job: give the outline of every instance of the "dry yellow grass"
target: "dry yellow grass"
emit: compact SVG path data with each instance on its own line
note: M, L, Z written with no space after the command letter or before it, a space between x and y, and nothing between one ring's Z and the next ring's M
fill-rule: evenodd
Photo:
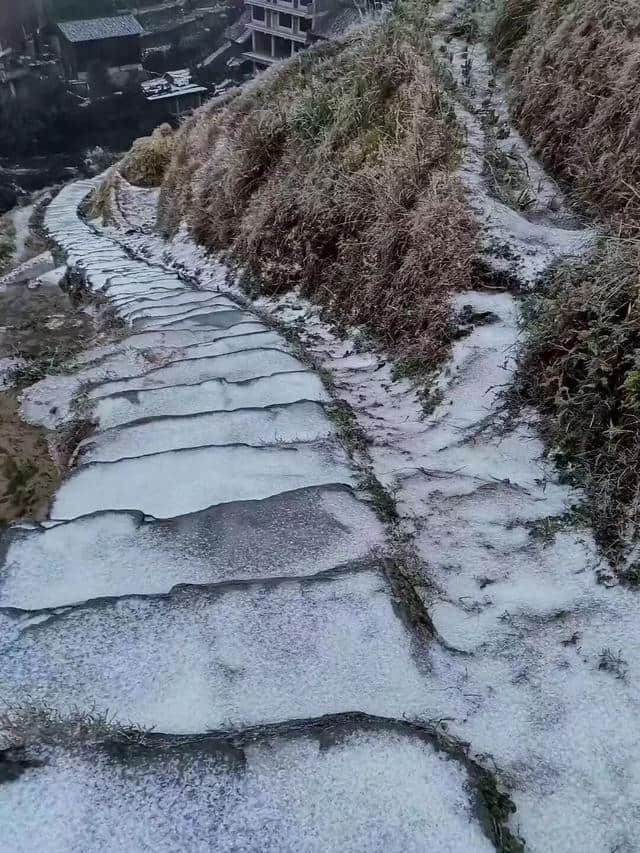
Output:
M124 157L116 167L129 183L143 187L157 187L161 185L173 154L175 143L175 133L169 124L164 124L154 130L150 137L144 137L134 141L132 148Z
M326 43L265 74L226 102L206 105L182 127L161 193L158 222L167 235L185 218L195 238L210 249L226 250L267 292L299 286L306 295L327 306L342 323L364 324L390 349L433 366L447 350L451 337L450 292L472 286L476 228L453 174L462 142L461 133L433 67L426 5L415 0L401 0L387 20L369 24L336 43Z
M527 20L526 31L519 41L509 34L509 16L498 17L497 41L517 43L509 61L515 85L514 113L521 129L548 166L572 184L586 205L614 221L616 229L628 234L640 232L640 4L635 0L536 0L534 13ZM525 13L533 4L528 0L505 0Z
M637 296L640 277L640 38L640 5L634 0L506 0L496 22L496 45L499 55L509 55L515 87L513 110L520 127L549 168L568 182L584 205L602 218L605 229L626 238L604 238L596 257L579 264L564 264L556 270L548 290L532 304L529 314L528 337L521 364L522 386L526 397L538 404L546 415L545 432L567 474L584 487L589 497L593 524L598 540L616 563L640 534L640 310ZM631 582L640 583L640 568L620 563L620 573ZM526 13L524 29L517 11Z

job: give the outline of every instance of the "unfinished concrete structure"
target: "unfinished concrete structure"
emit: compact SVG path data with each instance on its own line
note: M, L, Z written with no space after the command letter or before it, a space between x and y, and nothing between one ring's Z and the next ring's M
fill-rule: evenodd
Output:
M276 61L290 57L318 38L338 12L338 7L335 0L246 0L246 6L249 12L249 20L247 25L251 31L251 44L243 56L253 62L256 70L261 69Z

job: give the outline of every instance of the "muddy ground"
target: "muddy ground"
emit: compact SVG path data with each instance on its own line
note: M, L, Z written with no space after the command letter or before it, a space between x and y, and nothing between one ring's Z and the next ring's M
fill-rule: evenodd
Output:
M52 455L56 442L55 434L26 423L20 417L20 395L22 390L48 373L62 372L66 361L96 338L95 312L85 303L74 300L56 285L44 284L37 287L22 282L0 291L0 359L17 359L9 376L14 385L0 392L0 524L24 518L40 520L46 517L51 497L60 480L62 472Z

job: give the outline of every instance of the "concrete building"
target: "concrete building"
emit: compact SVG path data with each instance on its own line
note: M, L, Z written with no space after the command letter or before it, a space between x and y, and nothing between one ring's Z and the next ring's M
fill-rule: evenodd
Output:
M251 34L251 44L242 56L254 62L255 69L261 69L276 61L290 57L319 38L324 38L330 29L330 22L346 7L338 0L244 0L250 14L248 24ZM351 14L357 11L353 2L349 8Z
M59 38L61 58L68 76L86 80L88 71L92 64L97 62L105 66L113 79L122 79L128 73L141 70L141 37L144 30L132 14L112 17L70 21L59 23L57 27Z
M314 19L317 15L317 5L321 0L260 0L245 0L250 13L248 26L251 31L251 44L244 54L246 59L252 60L256 69L263 68L277 60L289 57L307 45L309 40L308 36L312 28Z

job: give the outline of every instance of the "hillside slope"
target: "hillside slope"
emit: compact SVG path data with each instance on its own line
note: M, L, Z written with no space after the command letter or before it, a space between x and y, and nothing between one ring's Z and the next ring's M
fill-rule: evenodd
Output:
M640 582L637 560L632 549L640 533L640 461L638 436L640 428L640 309L637 292L640 267L640 8L634 0L581 0L503 0L497 17L495 39L499 57L508 61L513 84L512 110L519 127L547 166L567 184L581 208L601 217L602 244L593 262L564 265L555 271L547 287L529 306L528 344L523 356L522 371L526 396L544 411L546 439L570 478L584 486L590 499L590 515L600 543L627 581Z
M160 195L159 223L166 236L175 232L183 218L196 239L208 249L223 249L270 293L301 284L304 293L330 307L342 323L364 323L385 345L408 356L420 356L429 366L438 362L446 352L452 336L449 295L452 288L465 289L472 284L477 227L453 175L464 138L434 60L424 4L416 0L401 0L385 20L371 21L336 42L322 44L286 64L272 69L223 105L216 101L197 112L183 127Z

